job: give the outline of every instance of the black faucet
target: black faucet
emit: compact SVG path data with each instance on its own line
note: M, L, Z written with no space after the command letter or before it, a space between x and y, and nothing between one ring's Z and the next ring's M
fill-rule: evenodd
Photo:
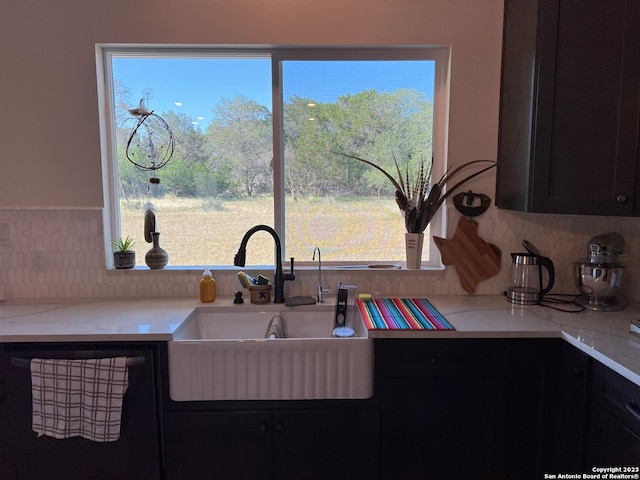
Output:
M271 234L275 242L275 258L274 293L274 303L284 303L284 281L290 280L291 281L295 279L294 266L294 260L292 256L291 261L291 272L283 275L281 256L281 243L277 232L272 228L266 225L256 225L246 232L242 240L238 251L234 258L234 265L244 267L246 260L246 248L249 238L258 231L265 231Z

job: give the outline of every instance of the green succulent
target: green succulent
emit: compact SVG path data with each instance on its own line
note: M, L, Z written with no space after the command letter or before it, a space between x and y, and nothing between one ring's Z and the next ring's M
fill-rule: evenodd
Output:
M131 251L135 245L135 241L129 235L124 238L120 237L116 238L114 242L113 241L113 246L116 252L126 252Z

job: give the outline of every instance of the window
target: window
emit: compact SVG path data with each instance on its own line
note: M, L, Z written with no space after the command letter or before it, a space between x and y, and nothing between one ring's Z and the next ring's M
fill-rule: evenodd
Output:
M366 158L395 174L394 157L403 169L416 167L422 159L434 158L432 178L438 178L444 170L448 87L448 48L256 49L207 48L161 49L105 46L98 48L98 63L103 79L104 131L103 148L106 204L109 213L105 230L108 240L128 235L134 238L140 251L145 251L144 210L151 204L155 207L162 246L170 252L170 266L231 265L243 234L254 225L267 224L279 231L283 246L283 258L295 257L297 262L310 261L314 247L321 247L324 262L348 265L404 261L404 220L394 200L395 190L379 171L340 153ZM247 254L247 265L268 265L274 263L269 235L257 234ZM170 127L173 144L168 146L168 131L157 125L153 131L133 130L138 119L129 112L142 105ZM435 265L433 244L424 247L423 264ZM444 225L440 212L428 228L440 236ZM170 147L174 153L162 168L154 170ZM138 264L144 264L144 255L138 255Z

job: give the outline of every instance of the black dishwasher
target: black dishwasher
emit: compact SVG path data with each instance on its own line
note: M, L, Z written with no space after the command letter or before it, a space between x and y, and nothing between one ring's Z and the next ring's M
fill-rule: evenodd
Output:
M0 427L4 441L0 445L0 465L6 466L1 478L12 480L31 480L38 479L57 480L82 479L155 480L161 478L161 464L156 377L157 346L152 343L115 343L3 343L0 355L0 377L4 395L1 406ZM120 435L118 441L106 442L95 442L79 437L60 439L44 436L38 437L32 428L32 395L30 359L39 358L82 359L116 357L127 356L128 374L128 387L124 396Z

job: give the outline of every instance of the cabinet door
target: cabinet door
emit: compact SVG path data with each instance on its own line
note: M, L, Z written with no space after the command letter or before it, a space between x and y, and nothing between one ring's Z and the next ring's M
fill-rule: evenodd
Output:
M506 411L505 393L507 380L503 378L481 377L388 379L384 383L384 389L382 435L383 479L424 480L435 479L466 480L470 478L492 480L506 478L504 458L505 447Z
M159 439L155 385L153 350L128 348L124 350L109 347L91 348L84 346L58 348L44 345L16 346L12 345L7 352L7 358L95 358L113 356L141 356L145 358L144 365L129 367L129 385L124 398L120 439L113 442L95 442L79 437L60 439L45 436L39 437L32 429L32 402L30 369L8 365L8 393L6 398L10 438L14 446L16 478L20 480L44 479L51 480L62 480L90 478L94 480L126 479L131 480L159 480L161 473ZM76 348L82 348L81 354Z
M273 478L273 470L271 440L271 414L267 412L223 412L217 413L208 412L204 413L169 413L165 414L164 435L167 480L207 480L211 479L240 480L268 480Z
M379 478L379 412L374 409L346 409L344 410L324 410L284 411L274 413L274 452L276 480L374 480Z
M587 467L596 466L631 466L636 467L640 466L640 437L631 431L599 405L594 405L591 410L587 454Z
M630 466L640 466L640 387L636 385L599 362L593 362L592 401L589 420L586 466L603 465Z
M509 388L507 398L508 406L508 438L507 443L508 461L507 470L509 479L518 480L537 480L544 477L544 474L549 472L543 464L543 453L546 446L550 444L553 437L546 412L547 398L553 398L554 392L548 381L549 370L558 367L552 359L558 345L554 339L512 339L511 344Z
M15 480L17 476L14 465L12 432L8 422L10 418L7 401L9 392L8 383L9 367L10 369L9 359L4 353L0 345L0 433L0 466L1 478L8 480Z
M587 355L562 340L560 347L558 361L554 369L553 383L546 401L551 410L549 430L553 432L552 441L546 445L548 449L543 462L543 472L579 472L588 471L584 465L586 442L586 432L588 409L590 368L591 361Z
M634 0L507 0L505 7L505 25L502 91L496 204L501 207L536 212L612 215L638 215L640 202L635 196L638 155L638 124L640 108L640 63L636 60L640 47L640 4Z

